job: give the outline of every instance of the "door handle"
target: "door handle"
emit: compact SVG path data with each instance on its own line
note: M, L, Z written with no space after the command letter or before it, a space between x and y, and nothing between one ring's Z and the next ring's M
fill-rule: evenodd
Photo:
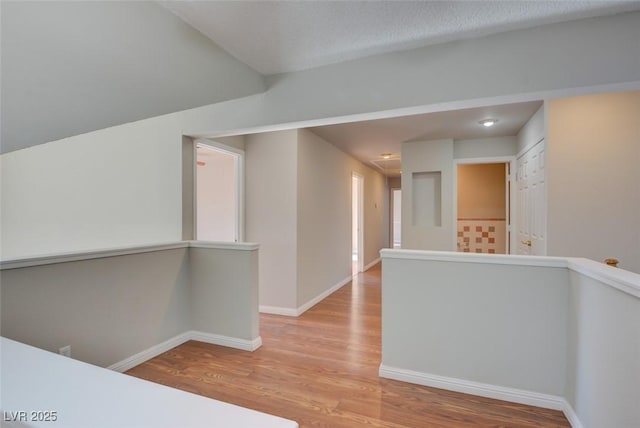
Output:
M532 246L532 244L531 240L526 240L528 241L521 241L522 244L530 247Z
M617 267L617 266L619 262L617 259L613 258L608 258L604 260L605 263L610 266Z

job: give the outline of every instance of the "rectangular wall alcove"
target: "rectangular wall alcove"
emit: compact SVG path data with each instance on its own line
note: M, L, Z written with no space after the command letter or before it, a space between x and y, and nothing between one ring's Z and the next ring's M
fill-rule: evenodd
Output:
M437 227L442 227L442 204L441 171L431 171L429 172L416 172L412 173L413 206L412 213L412 226Z

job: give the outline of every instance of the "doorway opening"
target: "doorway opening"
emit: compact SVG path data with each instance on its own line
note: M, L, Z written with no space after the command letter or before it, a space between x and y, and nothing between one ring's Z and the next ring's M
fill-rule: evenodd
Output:
M401 204L402 193L401 189L396 188L392 188L391 191L391 248L398 249L402 247L401 230L402 230L401 223L401 212L402 202Z
M224 242L239 242L243 240L242 225L242 167L243 153L239 150L234 149L209 141L197 140L196 145L196 168L195 179L196 183L195 214L195 239L200 240Z
M356 173L352 173L352 250L351 254L352 274L355 275L364 270L363 225L363 207L364 193L363 191L364 177Z
M456 171L457 200L456 205L456 247L458 252L501 254L510 254L512 250L512 229L511 225L512 211L512 164L513 160L509 157L508 161L493 160L477 161L458 161Z

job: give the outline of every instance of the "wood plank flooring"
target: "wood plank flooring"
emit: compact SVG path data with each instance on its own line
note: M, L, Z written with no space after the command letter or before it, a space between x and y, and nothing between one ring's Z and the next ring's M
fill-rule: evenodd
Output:
M260 323L263 346L253 353L192 341L171 350L128 371L130 375L227 402L294 420L302 427L461 427L571 427L561 412L521 405L379 378L378 372L381 356L381 311L380 264L364 273L298 318L261 314Z

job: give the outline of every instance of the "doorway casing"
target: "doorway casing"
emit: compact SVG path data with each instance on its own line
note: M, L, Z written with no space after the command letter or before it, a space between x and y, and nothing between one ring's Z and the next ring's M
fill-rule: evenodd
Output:
M389 248L402 248L401 227L401 210L402 206L401 201L401 196L402 192L401 187L390 187L389 192L389 216L390 220L389 235L390 237Z
M352 171L352 230L352 257L356 256L356 262L357 270L354 274L364 271L364 176Z
M509 172L506 178L505 189L505 198L507 202L507 220L505 225L506 229L505 232L508 239L508 254L515 254L517 239L515 220L516 220L516 191L515 180L516 156L502 156L500 157L466 158L454 160L453 189L453 225L457 224L458 220L458 180L457 173L459 165L480 164L505 163L509 167ZM452 248L456 252L457 244L457 227L453 227Z
M182 240L198 240L197 233L197 157L197 146L210 148L233 156L235 160L235 209L236 213L235 220L235 242L244 242L245 209L244 204L244 151L239 149L222 144L209 139L194 139L187 137L183 137L182 158L183 175L182 183L183 191L182 210L183 214L182 225Z

